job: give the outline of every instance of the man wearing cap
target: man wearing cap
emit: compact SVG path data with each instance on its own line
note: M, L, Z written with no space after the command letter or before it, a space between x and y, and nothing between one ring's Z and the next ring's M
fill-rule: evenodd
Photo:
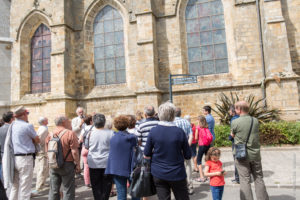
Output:
M28 123L28 117L29 113L23 106L19 106L14 112L16 119L13 123L11 129L11 139L13 148L15 164L14 169L14 177L9 200L18 200L16 199L25 200L30 200L32 180L33 174L34 160L34 156L36 151L35 144L39 144L40 140L35 131L33 125Z

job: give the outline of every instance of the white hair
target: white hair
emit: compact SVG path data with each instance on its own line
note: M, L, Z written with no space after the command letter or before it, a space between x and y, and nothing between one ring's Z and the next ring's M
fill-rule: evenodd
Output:
M185 119L190 122L191 120L191 119L190 115L185 115L184 118Z
M81 109L84 111L83 107L77 107L76 112L78 115L78 111Z
M158 116L161 122L162 121L167 121L171 122L174 121L175 116L175 112L176 108L175 105L170 102L167 102L159 106L158 111Z
M38 122L40 125L43 125L43 122L48 118L44 117L39 117Z

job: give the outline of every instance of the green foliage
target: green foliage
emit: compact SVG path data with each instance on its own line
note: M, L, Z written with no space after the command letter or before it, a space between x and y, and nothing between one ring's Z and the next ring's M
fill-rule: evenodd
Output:
M266 145L287 144L300 144L300 122L289 122L281 121L279 122L271 122L263 124L260 125L260 140L262 144Z
M300 144L300 122L290 122L280 121L278 122L271 122L260 124L260 139L261 145L271 145L292 144L290 145ZM228 137L230 133L230 126L228 125L216 125L215 128L216 139L214 144L219 147L226 146L231 146L231 141L229 141Z
M214 143L215 146L220 147L227 146L231 146L232 143L231 142L228 138L230 134L230 126L228 125L216 125L215 128L215 133L216 137Z
M246 100L249 104L250 108L249 109L249 114L254 117L255 117L262 123L268 122L279 119L279 110L275 109L270 109L264 108L261 104L261 102L265 99L260 99L256 100L254 95L250 94L246 99ZM222 124L230 124L230 118L231 118L228 112L231 105L233 105L240 100L240 99L236 93L234 93L230 92L230 97L226 96L223 92L219 96L220 104L216 103L216 105L215 103L216 109L212 109L220 118L221 125Z

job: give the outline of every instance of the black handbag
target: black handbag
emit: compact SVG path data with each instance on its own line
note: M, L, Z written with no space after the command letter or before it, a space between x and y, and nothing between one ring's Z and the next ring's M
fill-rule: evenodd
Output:
M247 143L249 139L252 129L253 125L253 119L251 116L251 124L249 132L245 144L236 144L234 145L235 151L235 158L238 160L245 160L247 157Z
M150 162L143 158L143 162L134 169L131 175L131 179L132 181L129 190L129 192L132 197L139 198L144 197L151 196L156 194L156 190L150 168Z

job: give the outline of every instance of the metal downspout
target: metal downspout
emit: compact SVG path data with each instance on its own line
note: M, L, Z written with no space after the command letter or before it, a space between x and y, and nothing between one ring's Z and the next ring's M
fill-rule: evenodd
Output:
M265 63L264 48L262 32L262 27L261 18L260 9L259 0L256 0L256 4L257 14L259 30L260 46L261 51L262 65L263 79L261 84L263 99L263 103L265 109L267 106L266 97L266 93L265 82L266 76Z

